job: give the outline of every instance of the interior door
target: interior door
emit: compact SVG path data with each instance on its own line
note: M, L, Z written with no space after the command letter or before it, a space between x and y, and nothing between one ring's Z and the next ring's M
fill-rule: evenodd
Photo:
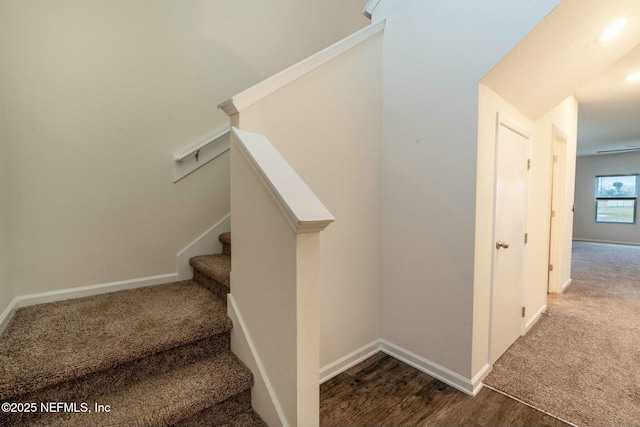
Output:
M564 213L562 209L564 202L564 188L565 184L564 171L566 148L566 141L554 134L553 145L552 170L552 190L550 220L548 289L548 293L562 293L562 287L560 269L554 268L559 266L563 248L562 243L563 229L563 225L561 220Z
M491 363L495 362L515 341L521 335L523 316L525 245L528 168L529 134L516 126L499 121L497 137L496 158L496 184L494 242L494 258L492 289L491 336L490 357Z

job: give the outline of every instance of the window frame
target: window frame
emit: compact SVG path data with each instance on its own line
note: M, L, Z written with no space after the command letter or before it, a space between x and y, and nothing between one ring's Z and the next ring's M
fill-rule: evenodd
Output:
M620 174L600 175L596 175L595 180L595 222L603 224L636 224L638 201L638 186L640 179L640 174ZM633 215L632 222L606 221L598 219L598 203L601 201L610 201L612 200L624 201L627 200L634 202L633 209ZM613 177L635 177L635 196L599 196L598 193L599 188L598 187L599 178L610 178Z

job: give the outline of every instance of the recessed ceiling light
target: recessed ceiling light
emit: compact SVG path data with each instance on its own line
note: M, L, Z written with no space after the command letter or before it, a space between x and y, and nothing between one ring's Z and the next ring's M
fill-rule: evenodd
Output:
M640 72L636 72L638 73L634 73L627 76L626 80L630 82L633 82L640 81Z
M627 24L627 18L620 18L611 24L601 33L599 37L599 41L604 42L610 41L619 35L625 28Z

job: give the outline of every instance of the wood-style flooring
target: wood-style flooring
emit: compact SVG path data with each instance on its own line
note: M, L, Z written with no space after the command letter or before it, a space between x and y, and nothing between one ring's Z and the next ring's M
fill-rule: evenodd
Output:
M377 354L321 385L320 423L322 427L373 426L468 426L473 427L488 426L540 426L569 427L565 423L485 387L473 398L414 368L383 353Z

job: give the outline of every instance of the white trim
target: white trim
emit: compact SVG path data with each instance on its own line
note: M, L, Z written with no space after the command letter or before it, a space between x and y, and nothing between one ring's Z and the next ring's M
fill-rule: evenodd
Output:
M372 19L372 16L375 9L380 2L382 0L369 0L367 4L365 6L362 12L363 15L369 19Z
M378 339L331 363L322 368L320 376L321 377L320 384L354 366L372 356L380 351L417 369L449 385L466 394L474 396L480 391L483 386L482 382L491 371L492 367L487 362L471 380L421 356L383 339Z
M476 396L484 386L484 380L489 374L492 370L492 366L486 363L475 376L471 379L472 389L472 396Z
M234 127L232 129L233 141L261 180L293 229L297 233L321 231L334 221L334 217L324 205L264 135L242 131Z
M202 138L195 143L181 151L174 153L174 183L178 181L222 154L230 149L230 126L227 125L222 128Z
M84 286L34 294L23 295L15 297L0 317L0 332L4 329L11 318L17 309L33 305L54 302L91 296L124 290L137 288L173 282L177 280L177 273L166 274L139 278L93 285Z
M570 278L562 285L561 292L561 293L565 291L568 286L571 285L572 281L572 279Z
M250 351L251 360L242 360L245 364L255 366L259 372L253 372L255 381L252 399L256 399L256 395L263 396L268 393L272 407L265 409L275 411L271 418L264 411L264 402L260 405L254 405L254 408L260 416L268 420L276 415L280 423L284 427L289 427L285 415L258 354L250 334L247 329L246 325L231 292L228 296L228 314L232 321L234 326L232 333L236 331L240 333L244 339L244 343L237 343L246 345ZM232 341L232 350L237 354L242 354L246 355L246 351L238 351L235 347L237 341Z
M532 135L532 131L526 128L515 122L508 119L504 119L504 116L498 112L499 124L509 129L518 134L526 139L531 140Z
M542 315L547 309L547 305L545 304L525 323L524 328L524 330L522 334L523 335L527 333L535 323L539 320Z
M381 340L378 339L356 350L325 366L320 369L320 384L321 384L374 355L381 351Z
M219 105L218 107L222 109L227 115L231 116L238 113L242 110L310 72L384 30L385 21L381 20L364 28L332 45L263 81L236 95Z
M568 134L563 131L557 124L553 123L552 124L552 131L554 135L558 138L562 140L567 141L569 140Z
M229 214L222 219L185 248L177 254L177 272L178 280L190 280L193 276L193 272L189 262L190 258L201 255L205 255L219 253L222 251L222 245L219 240L219 234L231 231L231 215Z
M482 381L490 371L490 367L487 363L473 379L469 379L438 364L400 347L383 339L381 341L381 351L433 377L438 379L451 386L469 395L475 396L479 392L482 387Z
M2 333L15 313L18 307L18 300L16 296L0 315L0 335Z
M575 241L588 242L599 243L614 244L625 245L640 246L640 242L627 242L619 241L601 240L586 238L578 238L574 237L573 240Z

